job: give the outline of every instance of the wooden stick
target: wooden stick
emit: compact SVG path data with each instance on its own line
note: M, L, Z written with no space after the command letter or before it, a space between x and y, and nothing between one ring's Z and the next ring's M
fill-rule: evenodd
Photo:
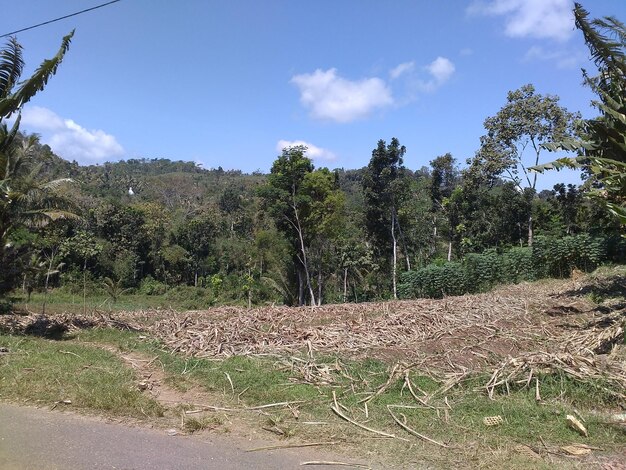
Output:
M328 441L324 442L319 442L299 444L274 445L254 448L246 450L246 452L253 452L267 450L271 450L287 448L296 448L317 446L328 445L336 445L341 443L341 441Z
M401 440L408 441L408 440L386 432L373 429L366 426L351 419L341 412L340 408L335 406L331 406L331 410L334 412L340 417L352 424L360 428L373 433L390 438L396 438Z
M419 433L412 429L402 422L395 416L391 410L391 405L387 405L388 410L390 414L394 420L398 424L404 429L408 432L422 439L437 445L444 448L449 448L449 446L445 444L430 438L424 435Z
M358 468L367 469L372 469L368 465L354 463L334 461L306 461L308 462L303 462L299 465L302 466L323 465L342 466Z
M425 401L419 397L417 395L413 389L409 376L409 371L406 371L405 376L405 383L407 386L411 395L413 396L415 400L422 404L424 406L431 409L436 409L435 407L429 404Z

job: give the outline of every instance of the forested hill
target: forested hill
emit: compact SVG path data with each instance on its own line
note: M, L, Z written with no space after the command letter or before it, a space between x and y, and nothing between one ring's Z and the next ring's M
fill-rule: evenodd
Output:
M79 165L76 161L70 162L53 153L48 145L36 145L36 160L43 162L42 175L43 179L71 178L84 196L89 196L95 204L101 198L112 203L145 203L152 202L162 205L170 210L179 210L199 209L209 205L228 205L226 198L235 191L238 197L245 200L255 196L256 189L267 181L267 175L258 171L251 174L244 173L240 170L206 169L194 162L176 161L165 158L147 158L131 159L95 165ZM361 180L364 169L335 169L334 173L340 186L354 205L359 203L361 189ZM422 168L421 172L427 176L429 170ZM132 198L128 193L132 189Z

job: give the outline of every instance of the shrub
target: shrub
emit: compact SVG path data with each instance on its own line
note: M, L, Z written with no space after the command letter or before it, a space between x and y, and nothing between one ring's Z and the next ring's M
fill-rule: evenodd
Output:
M421 297L440 298L444 295L459 295L487 290L500 283L513 283L534 280L544 277L568 277L574 268L589 272L595 269L611 255L611 260L619 261L626 249L626 243L616 241L612 243L607 238L593 237L587 234L581 234L559 238L536 237L532 247L514 247L499 255L493 248L480 254L467 254L462 263L446 263L442 265L432 264L420 269L403 273L400 277L398 288L399 295L403 298L417 298Z
M467 273L462 265L453 261L442 266L430 265L420 269L403 273L400 277L400 282L398 286L398 291L401 298L421 297L434 298L440 298L446 295L463 295L467 290L469 285Z
M568 277L574 268L584 271L590 271L598 267L600 263L606 260L606 238L592 237L587 234L578 234L580 235L558 238L536 237L532 246L533 257L537 273L541 277Z
M168 290L165 295L165 299L182 308L194 310L206 308L214 304L214 299L210 291L202 287L184 286L177 286Z
M467 254L463 261L463 266L466 272L467 279L472 281L470 285L468 282L468 291L475 292L485 291L491 288L495 285L502 282L505 277L503 274L503 257L497 253L495 249L491 249L479 254Z
M530 281L538 279L537 271L533 257L533 250L528 247L514 247L503 253L501 262L503 275L502 280L503 283L516 283L524 281Z
M161 295L165 294L166 290L166 285L163 283L155 279L151 276L146 276L141 282L139 289L139 293L145 295L151 296L156 295Z

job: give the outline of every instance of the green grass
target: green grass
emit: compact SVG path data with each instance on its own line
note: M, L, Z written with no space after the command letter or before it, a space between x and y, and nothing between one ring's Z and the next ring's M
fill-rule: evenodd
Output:
M10 352L0 356L0 399L50 405L67 400L71 400L71 407L95 410L122 416L130 416L138 418L160 416L163 411L160 405L137 390L135 378L132 371L123 365L119 359L110 353L98 348L74 344L68 341L55 341L30 337L0 335L0 346L8 348Z
M491 401L481 389L489 377L473 377L446 392L445 396L434 396L429 403L437 409L415 408L418 404L403 384L403 377L399 377L367 404L367 414L362 400L388 382L390 367L387 363L375 360L347 361L333 356L316 358L316 365L329 367L331 384L303 383L303 376L284 359L263 357L233 357L221 360L187 358L168 352L157 342L131 332L108 329L83 330L65 341L57 342L46 340L0 336L0 341L16 353L2 359L0 397L18 398L26 396L49 403L69 398L81 406L134 415L159 413L159 406L151 405L132 388L133 377L112 354L87 345L92 342L113 345L121 350L142 353L149 357L157 356L167 375L167 383L180 389L203 389L208 405L243 408L282 402L301 402L291 409L284 407L266 408L263 414L245 414L252 428L276 428L284 432L283 437L293 437L307 441L345 440L352 451L356 448L402 464L427 458L435 467L466 466L542 468L543 463L510 450L519 443L541 450L544 441L550 446L584 443L618 453L626 447L626 433L605 423L596 411L615 409L616 402L601 389L604 384L575 382L564 377L543 377L541 383L542 403L536 403L534 389L514 388L509 395L499 394ZM370 427L408 439L410 443L399 440L369 440L374 436L342 420L331 411L333 391L349 417ZM388 404L414 408L394 408L394 413L416 431L455 447L454 451L441 450L410 435L399 427L389 415ZM427 393L434 393L442 384L422 371L410 370L411 383ZM189 432L218 427L224 422L220 418L187 416L184 428ZM590 436L584 439L566 425L565 416L575 410L584 416ZM501 415L505 422L496 428L483 425L483 417ZM103 383L103 377L116 384L104 384L109 391L94 389L94 385ZM304 424L322 421L325 425ZM60 351L76 353L80 358Z
M480 389L488 379L484 376L473 378L446 393L451 409L445 404L443 395L430 401L439 411L428 409L406 409L401 411L417 430L437 439L472 440L478 434L487 445L503 445L506 441L537 442L539 434L546 441L561 445L580 441L580 436L566 426L564 417L575 409L586 417L591 436L584 441L591 445L604 446L608 443L626 445L626 434L604 423L593 411L617 405L611 396L602 390L603 384L580 383L564 377L544 377L541 381L542 403L536 403L534 389L522 388L512 391L510 395L499 394L492 401ZM110 330L87 330L78 337L83 340L108 342L124 350L141 351L151 355L158 355L168 374L170 383L182 387L199 386L217 397L221 404L253 406L286 401L303 401L299 407L301 414L309 420L329 420L338 423L330 408L333 390L341 403L349 410L350 416L359 421L365 420L364 405L358 402L387 382L390 368L383 362L369 359L362 361L340 361L342 374L333 372L333 385L317 385L297 382L298 374L287 370L284 364L273 359L253 357L232 357L220 361L179 357L161 349L159 343L137 339L137 334ZM403 385L401 376L386 388L385 392L368 402L369 425L391 432L403 434L388 414L387 405L413 406L418 404ZM410 377L413 384L428 393L436 391L441 384L419 371L412 371ZM483 425L484 416L501 415L505 421L502 426L491 428ZM335 365L339 359L333 357L324 357L317 360L318 364ZM276 419L289 417L290 410L274 410L273 415ZM232 380L233 392L228 377Z

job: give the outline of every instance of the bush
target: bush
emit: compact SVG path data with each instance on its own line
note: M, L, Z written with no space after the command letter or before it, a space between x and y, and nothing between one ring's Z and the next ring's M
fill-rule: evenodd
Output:
M531 248L527 247L514 247L505 252L502 256L501 263L503 276L501 282L506 283L518 283L524 281L530 281L538 279L537 271L533 257L533 252Z
M141 281L139 289L139 293L145 295L151 296L156 295L161 295L165 294L166 290L166 285L160 281L156 280L151 276L147 276Z
M558 238L536 237L532 247L514 247L499 255L493 248L480 254L467 254L462 263L446 263L442 265L432 264L420 269L403 273L400 277L398 288L399 295L403 298L440 298L445 295L459 295L489 290L499 283L515 283L534 280L545 277L568 277L574 268L588 272L593 270L606 261L620 261L626 251L626 242L620 245L617 241L612 244L607 238L593 237L587 234Z
M593 270L607 259L606 238L592 237L587 234L578 234L580 235L558 238L536 237L532 246L533 257L538 277L568 277L575 268L588 272Z
M503 257L497 253L495 249L491 249L479 254L467 254L463 261L463 266L466 272L467 279L472 281L470 285L468 282L468 291L475 292L484 291L490 289L495 285L502 282L505 277L503 270Z
M172 288L166 292L165 299L180 307L185 309L196 310L205 308L214 305L215 301L210 291L202 287L184 286L178 286Z
M442 266L430 265L415 271L411 271L401 274L398 289L399 294L401 298L421 297L434 298L440 298L446 295L461 295L467 292L469 285L469 279L466 271L462 265L453 261Z

